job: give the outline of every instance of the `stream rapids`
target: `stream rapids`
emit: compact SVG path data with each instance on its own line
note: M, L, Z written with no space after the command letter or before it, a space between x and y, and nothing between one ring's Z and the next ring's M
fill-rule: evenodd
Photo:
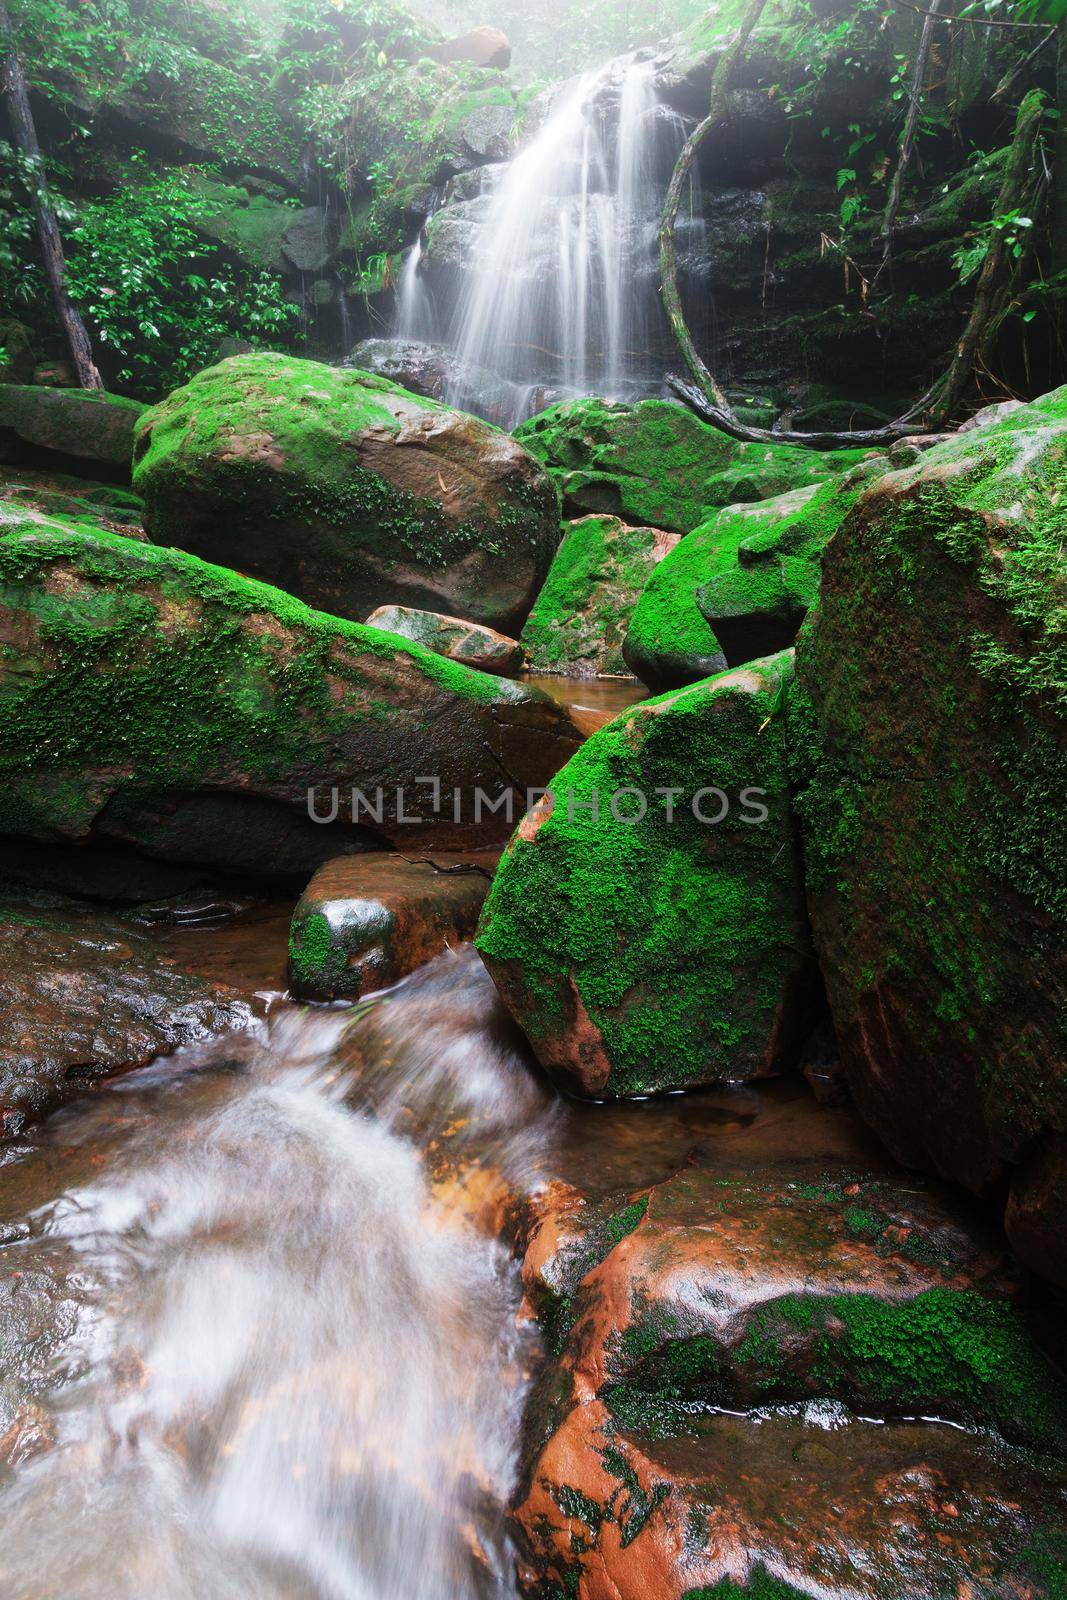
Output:
M187 1051L117 1081L54 1118L37 1150L14 1154L5 1192L61 1187L7 1226L10 1293L22 1294L31 1331L22 1378L48 1400L52 1431L6 1489L0 1590L8 1600L235 1600L483 1600L515 1591L503 1512L513 1485L532 1338L519 1320L519 1271L494 1229L503 1197L530 1193L542 1179L560 1114L494 1013L491 988L471 951L442 957L369 1010L278 1008L257 1034Z

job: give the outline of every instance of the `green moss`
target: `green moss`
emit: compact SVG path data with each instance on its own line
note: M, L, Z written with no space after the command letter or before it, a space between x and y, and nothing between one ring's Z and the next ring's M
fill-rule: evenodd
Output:
M822 552L870 477L886 464L878 461L862 464L844 477L794 490L757 504L726 507L683 539L653 572L633 613L626 641L626 657L641 678L656 690L682 684L791 643L818 591Z
M556 480L566 506L684 534L706 521L714 510L738 500L754 500L818 482L855 464L856 451L824 456L800 447L740 443L705 423L683 406L653 399L629 406L590 398L560 404L522 424L514 434Z
M756 1566L743 1584L736 1583L731 1579L725 1578L713 1586L687 1591L682 1600L812 1600L811 1590L806 1594L781 1580L774 1578L761 1566Z
M290 971L294 981L301 988L322 979L335 955L329 922L323 913L313 913L300 923L294 923L291 929L289 947ZM344 957L341 952L340 959L343 965Z
M1063 507L1067 493L1067 390L1059 390L990 427L959 435L876 484L858 501L826 553L820 600L798 642L798 676L788 702L809 893L839 1034L847 1046L874 1006L908 1042L890 1072L855 1075L861 1107L909 1162L928 1161L977 1185L994 1181L1045 1125L1061 1125L1067 1085L1057 1063L1067 1058L1054 956L1067 934L1067 846L1059 814L1067 780L1062 728L1067 699L1067 610L1063 598Z
M621 649L632 610L656 561L657 535L651 528L632 528L614 518L589 516L564 527L564 537L522 635L531 670L552 673L594 672L620 676L628 671Z
M746 1319L744 1334L731 1345L711 1335L688 1336L669 1319L649 1314L627 1330L622 1351L632 1375L608 1391L609 1404L622 1425L669 1433L685 1426L685 1408L695 1402L738 1406L827 1396L897 1415L934 1413L999 1429L1006 1437L1062 1455L1067 1451L1067 1391L1012 1305L970 1292L936 1287L906 1301L888 1301L869 1294L789 1294L755 1308Z
M323 615L280 591L189 556L69 523L37 517L20 521L0 539L0 604L19 619L19 643L0 646L0 832L37 832L57 826L82 832L100 807L100 771L117 791L189 790L208 774L242 770L268 788L295 772L330 772L331 753L359 718L395 718L400 707L386 697L414 666L431 694L435 688L483 705L524 698L524 690L368 628Z
M458 414L374 374L275 355L236 356L202 373L142 418L135 454L135 485L145 500L146 526L153 537L219 553L232 564L296 586L301 581L326 594L337 610L364 616L380 602L385 573L402 570L409 585L452 569L466 557L520 556L546 566L559 534L555 492L541 475L517 466L465 501L463 512L452 512L445 486L448 473L474 466L496 430L475 419L459 423L451 454L441 453L439 471L423 474L431 492L420 495L404 486L405 460L392 461L379 442L425 414L455 419ZM469 604L484 600L485 574L479 566ZM360 446L378 440L379 455Z
M796 894L777 696L791 664L784 655L757 666L739 682L727 675L629 711L592 737L554 780L557 804L533 841L514 840L487 900L477 944L511 999L542 1061L565 1077L568 1055L555 1042L575 992L598 1033L611 1066L606 1093L623 1094L748 1074L766 1055L788 974L804 963L803 923ZM734 798L729 816L716 827L694 818L691 798L712 783ZM617 819L609 809L613 795L634 788L649 798L649 812L637 826ZM748 786L764 789L771 820L760 826L743 822L737 796ZM680 790L674 813L656 787ZM705 800L705 816L722 810L720 800ZM625 798L616 806L622 816L634 802Z

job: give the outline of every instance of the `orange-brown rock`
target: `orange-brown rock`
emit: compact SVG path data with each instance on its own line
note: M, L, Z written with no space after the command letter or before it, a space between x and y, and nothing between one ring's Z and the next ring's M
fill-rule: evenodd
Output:
M511 60L511 45L507 36L501 29L491 26L479 26L462 35L432 46L426 52L431 59L444 63L466 61L484 68L508 68Z
M1063 1469L1044 1468L984 1435L924 1423L881 1424L852 1416L833 1404L786 1409L750 1417L708 1414L692 1419L684 1434L661 1437L619 1429L606 1407L596 1401L573 1411L542 1452L517 1517L524 1541L520 1575L528 1594L565 1594L581 1600L833 1600L1050 1600L1058 1591L1055 1578L1067 1504Z
M331 860L318 870L295 909L290 940L290 976L293 992L301 997L328 1000L354 997L388 987L449 947L471 940L500 852L446 853L409 859L399 853L352 855Z

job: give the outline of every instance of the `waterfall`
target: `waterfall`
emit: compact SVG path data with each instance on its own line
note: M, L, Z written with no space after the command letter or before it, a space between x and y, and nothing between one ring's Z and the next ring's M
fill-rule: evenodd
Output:
M598 393L610 398L626 398L656 310L637 269L654 249L655 223L661 199L654 173L655 140L664 123L657 119L652 65L634 62L585 75L562 89L534 137L521 149L494 186L449 334L458 372L484 370L515 385L519 421L539 387L562 394ZM413 254L404 273L413 283L407 304L414 307L419 260ZM683 134L680 119L669 119L680 145ZM604 111L611 101L618 116Z
M398 293L398 310L395 334L399 340L433 341L436 336L436 320L432 298L419 269L423 253L421 232L405 259L400 278Z

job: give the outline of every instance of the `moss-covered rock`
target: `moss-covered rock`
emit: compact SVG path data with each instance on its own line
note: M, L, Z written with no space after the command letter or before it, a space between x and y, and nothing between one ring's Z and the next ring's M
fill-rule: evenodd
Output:
M236 356L203 373L147 414L137 435L135 485L145 499L148 534L282 586L336 614L360 619L384 602L411 604L514 632L526 616L546 573L559 537L557 494L539 466L517 443L488 424L406 391L374 374L267 354Z
M468 666L509 677L517 675L523 667L525 653L520 643L489 628L453 617L408 607L387 606L379 608L368 617L367 624L415 642L436 653Z
M890 1427L835 1405L773 1409L750 1416L705 1411L670 1435L619 1424L601 1401L576 1404L537 1456L516 1512L526 1593L534 1600L606 1595L669 1600L935 1600L967 1594L1059 1600L1063 1593L1066 1473L982 1433L910 1420Z
M134 430L146 407L131 399L98 391L38 387L34 385L0 385L0 451L8 461L39 452L47 456L86 460L98 466L128 472L133 454Z
M575 750L580 737L563 710L538 693L456 664L393 636L316 612L282 592L186 555L39 516L0 537L0 832L46 839L122 839L164 858L213 860L225 828L246 869L275 871L284 845L296 870L346 850L372 832L410 844L499 837L509 829L505 811L479 813L477 790L496 800L509 784L543 786ZM351 826L353 785L366 797Z
M564 537L522 635L533 671L577 676L626 674L628 669L622 653L622 644L633 609L653 569L676 544L677 536L649 528L633 528L613 517L591 515L566 525Z
M1060 390L992 425L957 437L868 488L825 553L819 605L802 633L789 718L800 783L808 899L841 1052L858 1105L896 1154L910 1165L928 1165L978 1191L1002 1180L1042 1137L1067 1132L1067 968L1067 848L1061 810L1067 783L1064 719L1067 702L1063 537L1067 482L1067 390ZM1045 1253L1041 1265L1067 1283L1067 1251L1061 1234L1057 1260Z
M527 1294L562 1370L587 1378L620 1421L670 1429L683 1424L686 1407L719 1406L737 1409L827 1397L888 1416L931 1414L995 1428L1010 1440L1067 1455L1067 1389L1040 1348L1016 1304L1018 1277L995 1233L914 1176L906 1181L797 1160L731 1173L703 1152L670 1178L638 1194L576 1207L565 1193L540 1223L522 1269Z
M514 436L543 463L563 494L565 509L613 515L629 522L687 534L718 508L739 501L761 499L820 481L856 462L856 451L827 456L798 447L742 443L705 423L680 404L655 400L628 405L589 398L559 404L520 425Z
M546 1069L563 1085L586 1095L612 1097L773 1072L789 1062L801 1021L806 978L811 972L785 771L784 726L778 710L793 666L788 653L633 708L596 733L552 784L553 793L519 829L505 856L485 908L477 944L504 998Z
M879 462L864 462L840 478L802 487L754 504L730 505L690 533L653 573L635 609L624 644L624 655L632 671L656 693L699 680L710 674L792 645L802 622L817 593L822 551Z
M352 998L388 987L433 958L473 937L499 852L455 854L435 852L434 859L410 860L395 852L343 856L325 863L316 873L294 910L291 932L289 969L292 992L302 997L323 1000Z
M9 524L17 526L30 513L38 513L46 517L58 516L133 538L143 538L141 527L142 506L138 497L129 489L113 483L101 483L78 476L39 469L15 466L0 469L0 531Z

